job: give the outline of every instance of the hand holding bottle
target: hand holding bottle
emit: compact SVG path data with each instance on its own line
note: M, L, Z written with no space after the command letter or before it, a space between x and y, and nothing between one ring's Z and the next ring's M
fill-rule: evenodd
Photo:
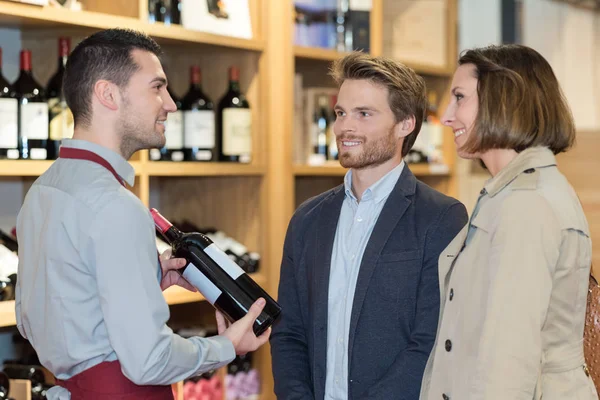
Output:
M192 292L197 292L197 289L192 285L177 271L187 264L186 260L183 258L172 258L172 249L167 249L159 256L160 260L162 272L162 278L160 286L163 291L171 286L176 285L180 286Z
M246 353L254 351L263 345L268 341L271 332L271 328L269 328L257 338L253 330L253 326L254 322L258 317L262 311L266 303L263 298L259 298L250 308L247 314L242 318L228 326L225 317L218 311L216 311L216 317L218 330L218 334L226 337L231 340L235 349L237 355L245 355Z

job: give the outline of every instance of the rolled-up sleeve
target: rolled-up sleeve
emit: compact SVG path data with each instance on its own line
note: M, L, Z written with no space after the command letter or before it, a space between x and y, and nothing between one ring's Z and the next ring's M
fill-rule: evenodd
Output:
M183 338L173 333L166 323L169 318L169 310L157 280L157 254L151 217L143 207L125 195L120 195L98 213L89 231L88 252L90 265L94 265L103 316L109 338L125 375L137 385L161 385L170 384L224 365L232 361L236 355L233 345L227 338L220 336L209 338Z

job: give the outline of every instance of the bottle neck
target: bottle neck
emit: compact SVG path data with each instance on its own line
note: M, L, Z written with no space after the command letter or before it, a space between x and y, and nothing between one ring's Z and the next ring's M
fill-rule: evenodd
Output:
M240 86L239 81L230 81L229 84L229 91L232 91L238 93L240 92Z
M169 244L171 244L178 240L183 234L180 230L173 226L171 226L167 231L163 233L163 235L167 240Z

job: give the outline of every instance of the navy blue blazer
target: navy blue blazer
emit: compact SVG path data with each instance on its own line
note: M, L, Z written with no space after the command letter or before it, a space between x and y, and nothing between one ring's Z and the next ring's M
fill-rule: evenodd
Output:
M416 179L406 166L378 218L362 259L352 309L348 350L348 398L356 400L418 400L423 372L435 339L439 314L438 256L467 222L467 213L463 204L438 192ZM274 326L270 340L276 396L281 400L304 399L323 399L325 389L329 275L333 244L340 212L345 194L341 185L303 203L296 211L289 225L285 241L278 296L282 309L281 319Z

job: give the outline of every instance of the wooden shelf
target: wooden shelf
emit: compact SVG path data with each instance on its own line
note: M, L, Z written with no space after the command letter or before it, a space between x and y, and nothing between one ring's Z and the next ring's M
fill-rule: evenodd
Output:
M149 176L241 176L261 176L265 174L266 168L259 166L241 164L237 163L201 162L164 162L159 161L155 162L149 162L144 165L145 170Z
M92 31L118 27L127 28L143 31L156 39L162 39L166 41L196 43L256 51L262 51L264 47L264 41L253 39L243 39L189 30L175 25L167 26L161 23L152 24L135 18L114 15L89 11L73 11L51 6L43 7L32 5L0 0L0 25L9 25L34 29L38 30L46 28L61 27L81 28Z
M37 177L44 173L51 165L55 161L51 160L0 160L0 176L11 177ZM136 175L140 175L141 165L137 160L129 163L135 168Z
M0 327L16 326L15 304L15 301L2 301L0 304Z
M205 298L198 292L192 292L177 286L173 286L163 292L166 302L170 305L180 304L201 301ZM15 305L15 301L2 301L0 304L0 327L16 326ZM259 274L250 274L257 284L264 287L267 282L266 276Z
M178 286L172 286L163 292L164 296L166 300L169 305L173 305L194 302L201 301L205 300L203 296L198 292L192 292ZM249 274L252 278L258 285L263 286L266 284L267 280L264 275L258 274Z
M328 61L333 61L343 57L348 53L341 52L331 49L322 48L318 48L299 46L294 46L294 54L296 58L309 59L313 60Z
M435 76L440 77L448 78L452 77L454 73L454 69L446 67L442 67L406 62L404 64L413 69L417 73L421 75Z
M328 163L322 166L300 165L294 165L294 176L344 176L348 170L342 167L337 163ZM450 174L450 170L448 166L442 164L440 165L418 164L407 164L415 176L446 176Z

